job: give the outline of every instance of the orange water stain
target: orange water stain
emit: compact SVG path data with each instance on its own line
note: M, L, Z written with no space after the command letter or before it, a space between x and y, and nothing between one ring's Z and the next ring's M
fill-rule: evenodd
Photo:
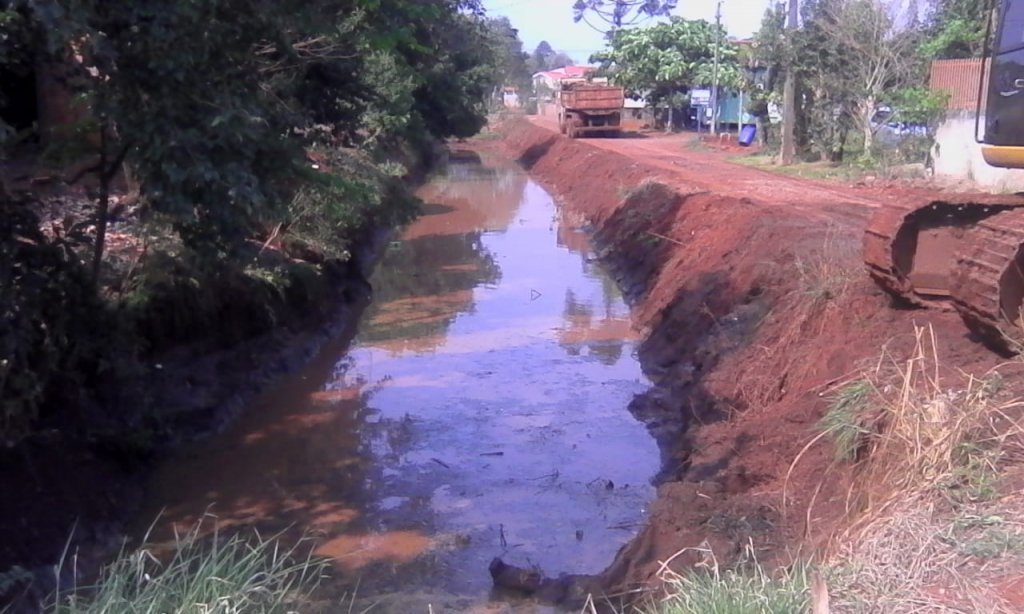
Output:
M336 565L349 570L355 570L377 562L388 562L398 564L408 563L430 550L434 544L431 539L417 532L411 531L394 531L387 533L373 533L337 536L324 542L316 548L315 553L332 559Z
M360 390L356 387L346 387L348 388L317 391L309 394L309 399L317 403L334 403L344 401L353 401L358 400Z

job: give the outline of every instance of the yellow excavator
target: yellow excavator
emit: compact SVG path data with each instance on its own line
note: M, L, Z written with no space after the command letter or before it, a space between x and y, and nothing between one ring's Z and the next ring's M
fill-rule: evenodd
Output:
M922 307L954 306L970 329L984 341L1002 351L1024 352L1024 198L991 195L971 197L968 202L938 201L886 204L871 218L864 236L864 259L871 277L885 290L903 302ZM987 84L987 96L979 96L978 121L984 128L980 141L985 161L992 166L1024 169L1024 0L1000 0L986 55L988 75L979 86L979 94Z

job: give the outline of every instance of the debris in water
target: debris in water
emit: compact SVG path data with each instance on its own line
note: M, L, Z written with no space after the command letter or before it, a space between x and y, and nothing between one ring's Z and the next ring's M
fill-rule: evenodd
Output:
M557 480L560 474L558 469L549 474L531 478L527 478L528 480L537 481L547 479Z
M577 610L589 594L595 593L598 589L595 576L562 574L555 578L546 577L537 567L520 567L508 564L496 556L488 566L495 587L518 592L528 596L532 596L544 603L565 605Z
M447 469L450 469L450 466L444 462L437 458L431 458L432 461L438 464Z

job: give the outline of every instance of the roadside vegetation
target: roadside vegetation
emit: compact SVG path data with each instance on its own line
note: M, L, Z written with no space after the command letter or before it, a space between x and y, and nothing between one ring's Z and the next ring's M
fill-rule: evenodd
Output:
M487 105L524 53L507 21L487 19L476 0L388 3L386 9L375 2L196 2L170 6L162 2L9 2L0 3L0 297L2 311L0 381L0 442L12 447L45 421L60 428L82 403L97 403L119 422L140 422L144 398L130 398L120 408L95 394L100 380L118 397L120 385L137 380L149 359L172 346L200 339L222 348L289 321L325 295L327 281L358 272L357 253L374 229L402 224L416 215L417 205L404 184L429 164L439 139L473 136L486 122ZM86 431L111 425L77 424Z
M523 78L528 58L508 21L488 18L477 0L222 2L0 0L0 353L0 446L14 474L38 488L37 465L66 463L69 481L81 456L97 455L129 474L142 468L155 451L193 429L158 392L173 387L186 403L195 395L187 370L202 357L232 351L271 332L309 327L325 320L364 285L362 256L376 232L412 221L420 207L409 188L428 170L443 140L476 135L505 82ZM19 502L38 523L49 522L43 498ZM5 540L0 550L0 574L19 562L11 552L25 552ZM105 582L127 586L125 566ZM56 545L36 543L30 549L43 557ZM182 574L193 565L182 561L171 574ZM29 539L10 523L12 539ZM71 527L50 527L54 536Z
M136 550L123 553L103 571L95 586L75 587L68 593L56 592L43 610L48 614L85 614L158 612L164 614L182 614L200 612L211 614L241 612L256 614L281 614L308 610L313 601L313 596L327 570L328 562L309 553L311 543L301 542L287 548L278 537L265 538L257 534L224 536L215 531L209 536L203 523L216 522L206 518L183 534L176 535L172 543L161 546L147 544ZM63 565L73 565L75 561L65 558Z
M778 110L787 76L794 75L798 89L795 132L797 158L793 173L803 176L853 180L868 176L905 175L924 176L934 135L947 107L947 96L928 89L931 60L980 57L987 13L976 3L959 0L934 0L902 6L873 0L805 0L800 3L801 24L793 33L786 32L787 3L779 2L767 11L746 64L761 77L750 84L751 100L748 111L756 117L766 160L738 160L745 163L771 168L781 144Z

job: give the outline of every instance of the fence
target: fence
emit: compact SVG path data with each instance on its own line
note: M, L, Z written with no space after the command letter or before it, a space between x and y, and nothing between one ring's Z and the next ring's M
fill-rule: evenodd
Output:
M973 59L939 60L932 62L930 76L930 86L932 90L939 90L948 92L951 97L949 102L948 109L953 110L975 112L979 107L979 83L984 75L985 81L982 91L981 108L984 108L985 99L987 95L988 60Z

